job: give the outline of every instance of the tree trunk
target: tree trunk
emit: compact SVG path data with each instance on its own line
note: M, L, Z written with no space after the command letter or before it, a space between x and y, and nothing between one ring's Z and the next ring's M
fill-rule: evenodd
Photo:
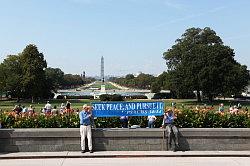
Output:
M212 104L213 99L213 95L209 95L209 102L211 102Z
M201 102L201 95L199 90L197 90L197 101L200 102Z

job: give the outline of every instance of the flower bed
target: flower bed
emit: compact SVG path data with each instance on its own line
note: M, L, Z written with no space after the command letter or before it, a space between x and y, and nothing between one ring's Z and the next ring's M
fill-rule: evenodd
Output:
M250 115L248 112L240 111L236 114L224 113L219 113L213 110L209 109L202 109L198 110L186 109L180 110L176 109L175 112L177 118L174 123L179 127L184 128L250 128ZM3 128L75 128L79 127L79 119L78 114L74 113L70 114L48 115L41 114L23 115L17 115L12 112L5 112L0 114L0 121ZM114 128L122 126L118 117L113 117L111 118L98 118L94 120L96 128ZM129 117L129 125L134 125L136 124L142 127L147 127L147 117ZM155 127L161 127L162 123L162 117L157 117Z

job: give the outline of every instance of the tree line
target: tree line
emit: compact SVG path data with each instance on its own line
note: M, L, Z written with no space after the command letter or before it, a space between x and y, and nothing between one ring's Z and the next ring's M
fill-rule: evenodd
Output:
M124 77L112 77L108 79L113 82L114 82L123 86L130 87L128 88L143 89L151 89L151 85L155 80L157 78L152 75L143 73L141 73L136 77L132 74L128 74Z
M11 97L20 99L21 98L32 99L45 98L49 98L53 97L53 92L55 92L59 89L69 88L73 88L93 81L93 78L82 78L80 75L66 74L59 68L55 68L47 67L47 63L44 57L43 53L40 53L36 45L30 44L20 53L16 55L8 55L3 61L0 65L0 84L1 96L3 92L4 93Z
M176 98L189 98L196 92L198 101L201 101L201 95L200 93L211 101L215 97L221 96L222 97L230 97L233 95L238 95L245 91L250 79L249 71L245 65L242 65L234 59L235 53L233 49L223 43L222 39L217 35L215 31L208 27L202 28L188 28L181 37L176 40L174 45L165 52L163 54L163 58L166 62L166 71L161 74L157 77L153 77L152 75L142 74L135 78L131 73L122 78L112 79L116 82L122 85L134 88L151 89L152 92L158 92L161 90L170 90L173 97Z
M205 28L188 28L175 42L173 46L163 53L163 58L166 62L166 71L161 74L157 77L149 74L141 73L136 78L133 74L129 74L124 77L119 78L115 77L110 78L109 80L130 88L143 89L151 89L152 92L159 92L162 90L170 90L173 98L188 98L193 95L195 90L199 102L201 99L201 94L211 100L215 97L219 96L224 97L241 94L249 84L250 76L247 66L241 64L234 59L235 53L232 48L224 44L221 38L217 35L215 31L208 27ZM51 92L55 91L60 88L73 88L80 85L94 81L92 78L84 79L78 75L66 74L58 68L53 68L47 67L47 63L42 53L40 53L35 45L28 45L23 51L17 55L8 55L0 65L0 90L9 94L14 97L21 98L21 97L30 98L46 98L51 97Z

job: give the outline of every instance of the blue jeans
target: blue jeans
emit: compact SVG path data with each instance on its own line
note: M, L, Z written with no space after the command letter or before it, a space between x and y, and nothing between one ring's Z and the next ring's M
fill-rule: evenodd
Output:
M155 121L148 121L148 127L150 128L154 128L154 125Z
M126 119L120 119L120 121L123 129L124 128L128 128L128 120Z

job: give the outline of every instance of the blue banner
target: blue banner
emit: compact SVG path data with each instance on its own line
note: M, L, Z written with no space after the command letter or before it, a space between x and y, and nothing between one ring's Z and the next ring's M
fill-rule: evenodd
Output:
M147 116L152 115L159 116L163 115L164 109L164 102L94 102L93 104L92 102L93 110L93 116L96 117L106 117L125 116Z

